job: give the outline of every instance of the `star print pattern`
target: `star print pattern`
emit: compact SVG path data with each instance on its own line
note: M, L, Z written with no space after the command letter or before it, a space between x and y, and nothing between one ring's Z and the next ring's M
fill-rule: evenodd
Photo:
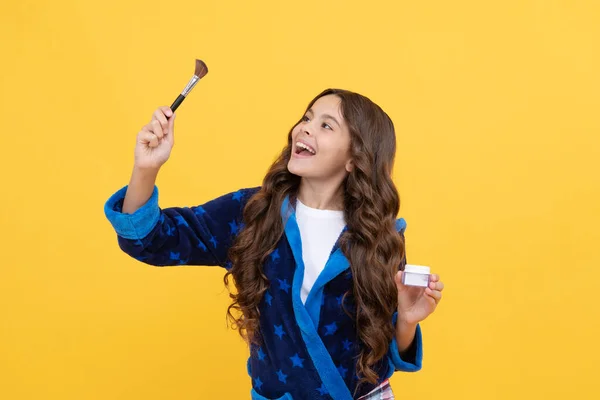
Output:
M195 208L194 213L200 217L204 215L206 212L202 206L199 206Z
M277 374L279 381L280 381L285 384L287 379L288 375L284 374L281 369L278 372L277 370Z
M283 329L283 326L281 325L275 325L274 328L274 334L280 338L278 339L282 339L284 334L286 334Z
M283 393L289 393L294 398L319 398L328 400L336 396L331 381L323 382L317 366L324 360L312 360L293 308L292 296L300 296L294 290L294 273L296 266L292 245L287 235L283 235L281 240L265 260L264 271L270 284L259 307L260 319L261 345L253 348L248 360L253 388L266 398L279 397ZM159 210L159 217L148 217L147 220L158 221L155 226L140 230L145 235L128 239L119 234L118 240L124 251L139 261L156 266L173 265L221 265L230 270L232 264L228 257L228 250L235 236L242 228L242 211L246 202L258 189L243 189L193 208L168 208ZM362 345L355 331L353 317L356 305L352 295L352 275L350 269L341 272L324 285L322 295L314 299L320 302L320 309L313 327L319 342L329 354L329 369L326 374L338 374L352 394L357 387L356 358ZM391 365L389 357L385 357L373 367L379 376L389 376ZM356 395L363 395L375 387L372 383L359 386ZM123 194L109 207L117 213L122 206ZM123 225L132 224L130 219ZM268 355L276 355L274 360Z
M288 284L287 279L281 280L282 279L278 279L279 285L281 290L285 292L286 293L288 293L291 286Z
M328 393L327 389L325 387L323 383L319 388L316 389L322 397L323 396L328 394Z
M292 362L292 367L297 367L304 368L303 365L304 359L300 358L297 352L294 356L290 357L290 359Z
M243 197L243 194L239 191L238 191L234 193L233 194L232 196L233 200L239 201L240 203Z
M257 352L257 356L260 361L264 361L266 356L262 349L263 348L259 348Z
M266 303L270 306L272 305L272 301L273 297L268 291L266 292L265 293L265 299Z
M325 336L327 336L334 335L338 328L336 322L334 322L330 324L325 326L325 331L326 329Z
M277 249L275 249L270 255L271 261L274 262L278 261L280 258L279 254L279 250Z
M230 222L229 223L230 229L230 233L233 235L237 234L239 229L239 227L236 221L235 220Z
M181 225L187 227L188 225L187 221L185 220L183 216L179 215L177 215L176 217L175 215L176 222L177 220L177 225Z
M347 339L346 339L342 342L343 348L346 352L347 351L351 349L352 342Z

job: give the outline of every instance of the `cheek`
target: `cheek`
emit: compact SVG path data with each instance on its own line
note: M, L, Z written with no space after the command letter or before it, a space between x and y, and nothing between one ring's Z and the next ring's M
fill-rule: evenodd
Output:
M327 138L326 143L325 143L328 149L328 151L332 156L341 157L347 157L350 153L350 145L349 141L345 140L345 138L336 137Z
M333 161L337 164L341 164L346 162L350 157L350 151L349 146L344 145L340 145L340 143L324 143L324 145L319 147L319 151L325 155L327 160Z
M298 134L300 130L299 125L297 125L293 128L292 133L292 138L294 139Z

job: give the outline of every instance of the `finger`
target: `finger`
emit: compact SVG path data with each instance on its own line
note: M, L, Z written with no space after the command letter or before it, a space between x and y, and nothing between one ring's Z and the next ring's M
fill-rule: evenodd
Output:
M176 117L177 116L174 112L172 116L168 121L168 126L166 131L165 132L165 140L169 142L172 146L174 143L174 125Z
M161 109L159 109L155 111L153 115L152 120L158 120L160 123L163 130L165 132L168 128L168 122L167 118L164 113Z
M163 107L159 107L159 110L163 112L164 115L168 118L170 118L174 113L170 107L166 106L161 106Z
M158 120L153 120L152 122L151 120L152 133L154 133L160 140L164 135L164 133L160 123Z
M152 119L155 119L158 112L159 115L160 114L164 115L167 119L173 114L173 112L170 107L166 106L162 106L160 107L159 107L154 111L152 115Z
M439 281L435 282L430 282L428 286L429 286L430 289L435 290L441 291L444 289L444 285L443 282Z
M150 132L143 130L138 135L140 143L145 144L149 147L154 148L158 146L159 142L159 140L157 136Z
M440 279L438 274L431 274L430 277L430 282L436 282L440 280L438 279Z
M405 285L403 281L404 277L405 271L400 270L396 273L395 278L397 285L404 287L408 286L409 285Z
M429 297L433 298L436 302L436 303L440 301L442 297L442 293L441 292L437 290L433 290L429 288L426 288L425 292Z
M142 127L142 131L147 132L154 134L154 123L153 125L154 120L152 120L152 121Z

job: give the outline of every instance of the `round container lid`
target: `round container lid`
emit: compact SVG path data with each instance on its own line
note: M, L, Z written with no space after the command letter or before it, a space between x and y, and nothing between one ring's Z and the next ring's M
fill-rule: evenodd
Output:
M430 274L430 267L426 266L414 265L407 264L406 266L405 264L405 272L413 273L426 274Z

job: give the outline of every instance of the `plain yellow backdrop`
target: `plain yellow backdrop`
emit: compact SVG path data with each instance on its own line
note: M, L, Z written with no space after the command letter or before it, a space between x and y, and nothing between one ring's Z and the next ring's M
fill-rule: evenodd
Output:
M394 177L402 196L401 216L408 220L407 249L409 263L430 264L446 283L445 297L437 311L424 322L424 369L416 374L396 374L391 380L398 399L600 399L598 387L600 322L596 306L600 276L600 118L600 5L595 1L315 1L97 1L3 1L0 7L0 149L0 399L170 399L249 398L250 383L245 366L248 351L236 332L227 329L224 316L228 301L220 269L205 267L152 268L129 258L118 249L115 235L102 211L106 198L129 181L135 136L157 106L171 104L193 73L195 57L205 60L210 71L178 110L175 150L159 178L162 206L195 205L237 188L257 185L285 141L286 133L311 98L327 86L360 91L382 106L396 123L398 149Z

